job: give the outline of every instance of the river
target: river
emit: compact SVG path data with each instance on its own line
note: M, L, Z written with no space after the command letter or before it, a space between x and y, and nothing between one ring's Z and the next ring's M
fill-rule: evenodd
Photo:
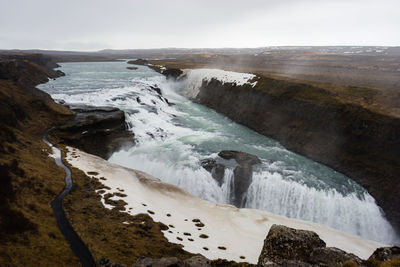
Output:
M126 62L95 62L91 63L62 63L60 69L67 75L38 86L58 101L62 100L69 104L81 104L118 107L125 112L127 125L134 134L137 144L133 147L116 152L107 160L111 162L146 172L168 183L176 185L201 198L220 203L231 203L231 186L233 170L226 170L221 187L213 178L210 173L200 166L200 161L207 158L215 158L220 150L237 150L257 155L263 162L255 166L252 182L247 192L247 200L243 207L264 210L289 217L317 222L365 238L389 244L397 242L393 229L384 217L382 212L368 192L346 176L318 163L286 149L276 141L259 134L206 107L199 105L176 93L181 84L171 81L167 81L165 77L145 66L137 66L138 70L128 70ZM160 98L152 86L160 88L163 94L173 105Z

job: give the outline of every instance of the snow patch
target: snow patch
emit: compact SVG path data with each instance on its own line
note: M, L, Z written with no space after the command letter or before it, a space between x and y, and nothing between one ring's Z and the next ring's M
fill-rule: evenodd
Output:
M126 212L132 215L147 213L154 221L163 223L169 226L169 229L163 232L169 242L182 244L185 250L194 253L199 253L210 259L215 259L219 258L237 261L247 261L256 264L265 238L272 224L279 224L294 228L314 231L330 246L336 247L365 259L369 257L375 249L384 245L342 232L319 224L286 217L263 211L252 209L239 209L233 206L214 203L200 199L173 185L167 184L145 173L116 165L98 157L67 146L68 151L66 159L70 164L86 173L96 171L98 175L107 179L100 181L111 189L102 194L117 192L122 188L127 196L121 198L113 196L113 200L122 199L127 203ZM103 205L109 209L113 206L106 205L102 198ZM226 250L217 248L225 246Z
M257 84L257 81L249 82L253 79L257 77L256 75L247 73L242 73L217 69L207 69L184 69L182 75L178 79L185 77L187 78L185 81L185 90L188 96L194 98L198 93L200 88L204 82L207 84L213 79L219 80L222 84L229 83L235 84L237 86L249 85L253 87Z

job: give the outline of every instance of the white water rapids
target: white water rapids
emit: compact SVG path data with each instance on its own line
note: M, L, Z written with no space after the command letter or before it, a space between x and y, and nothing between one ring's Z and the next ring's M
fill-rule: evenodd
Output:
M221 203L229 203L232 187L233 169L226 170L221 187L214 179L208 171L201 167L200 160L207 158L215 158L220 150L237 150L257 155L263 162L255 166L252 182L247 192L246 207L264 210L289 217L313 221L369 239L389 244L397 242L397 237L373 198L361 187L347 177L327 167L287 150L277 142L236 123L210 109L192 102L176 93L178 86L181 91L185 84L167 81L163 76L144 66L138 66L137 70L126 70L126 62L98 62L96 63L64 63L61 68L67 75L39 86L57 100L63 100L68 104L81 104L117 107L125 111L127 122L137 141L137 145L127 150L122 150L113 154L109 161L128 167L146 172L168 183L174 184L203 199ZM154 86L160 88L164 97L176 105L169 105L149 86Z

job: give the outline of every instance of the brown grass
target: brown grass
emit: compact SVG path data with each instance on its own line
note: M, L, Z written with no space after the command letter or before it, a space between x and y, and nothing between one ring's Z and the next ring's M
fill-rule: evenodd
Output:
M181 56L176 59L152 60L152 64L181 69L190 68L218 68L226 70L253 73L263 78L254 89L267 90L271 87L271 79L284 86L273 86L280 89L274 94L296 93L295 98L300 100L313 101L320 101L324 103L347 103L356 104L375 112L400 117L400 71L400 59L386 58L392 63L384 66L378 66L383 61L378 57L374 58L354 57L339 55L317 55L313 54L299 55L287 55L283 53L279 55L259 57L254 57L247 55L236 56L232 55L189 55ZM307 85L308 89L297 92L298 88L305 87L302 85ZM372 68L371 62L375 62L378 67ZM288 82L294 86L287 86Z
M6 167L3 174L0 178L4 183L8 183L7 194L1 202L0 227L0 266L44 266L48 265L63 266L79 265L79 261L73 254L64 238L58 229L50 203L64 187L64 171L55 165L53 159L48 157L48 147L41 140L44 130L67 119L56 112L49 112L50 107L34 97L26 93L10 82L0 80L0 100L10 104L13 108L17 108L25 113L25 117L16 123L15 128L0 122L1 131L7 131L9 135L0 135L0 141L2 148L0 152L0 165ZM9 184L4 178L9 177ZM12 98L11 102L8 97Z
M104 188L100 180L86 176L82 171L75 168L71 168L74 181L76 186L71 194L66 197L65 201L65 205L68 215L74 227L85 243L87 243L96 260L104 258L123 264L131 265L140 257L146 256L155 258L168 257L177 257L181 259L189 258L193 254L184 251L180 245L169 243L162 233L162 230L168 230L168 226L161 223L154 222L148 214L141 214L134 216L124 213L118 204L113 210L105 209L100 200L102 198L94 190ZM129 222L129 224L123 224L123 222Z

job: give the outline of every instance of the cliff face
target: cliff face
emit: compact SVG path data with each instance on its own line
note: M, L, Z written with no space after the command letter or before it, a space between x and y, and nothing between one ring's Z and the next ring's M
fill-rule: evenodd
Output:
M398 194L400 190L399 178L400 172L400 118L371 111L358 105L337 101L330 94L310 85L266 78L261 77L257 86L253 87L249 85L237 86L231 83L222 83L214 79L207 83L203 82L195 101L226 115L235 121L276 140L289 149L333 168L347 175L366 188L384 210L388 218L399 231L400 225L400 198Z

